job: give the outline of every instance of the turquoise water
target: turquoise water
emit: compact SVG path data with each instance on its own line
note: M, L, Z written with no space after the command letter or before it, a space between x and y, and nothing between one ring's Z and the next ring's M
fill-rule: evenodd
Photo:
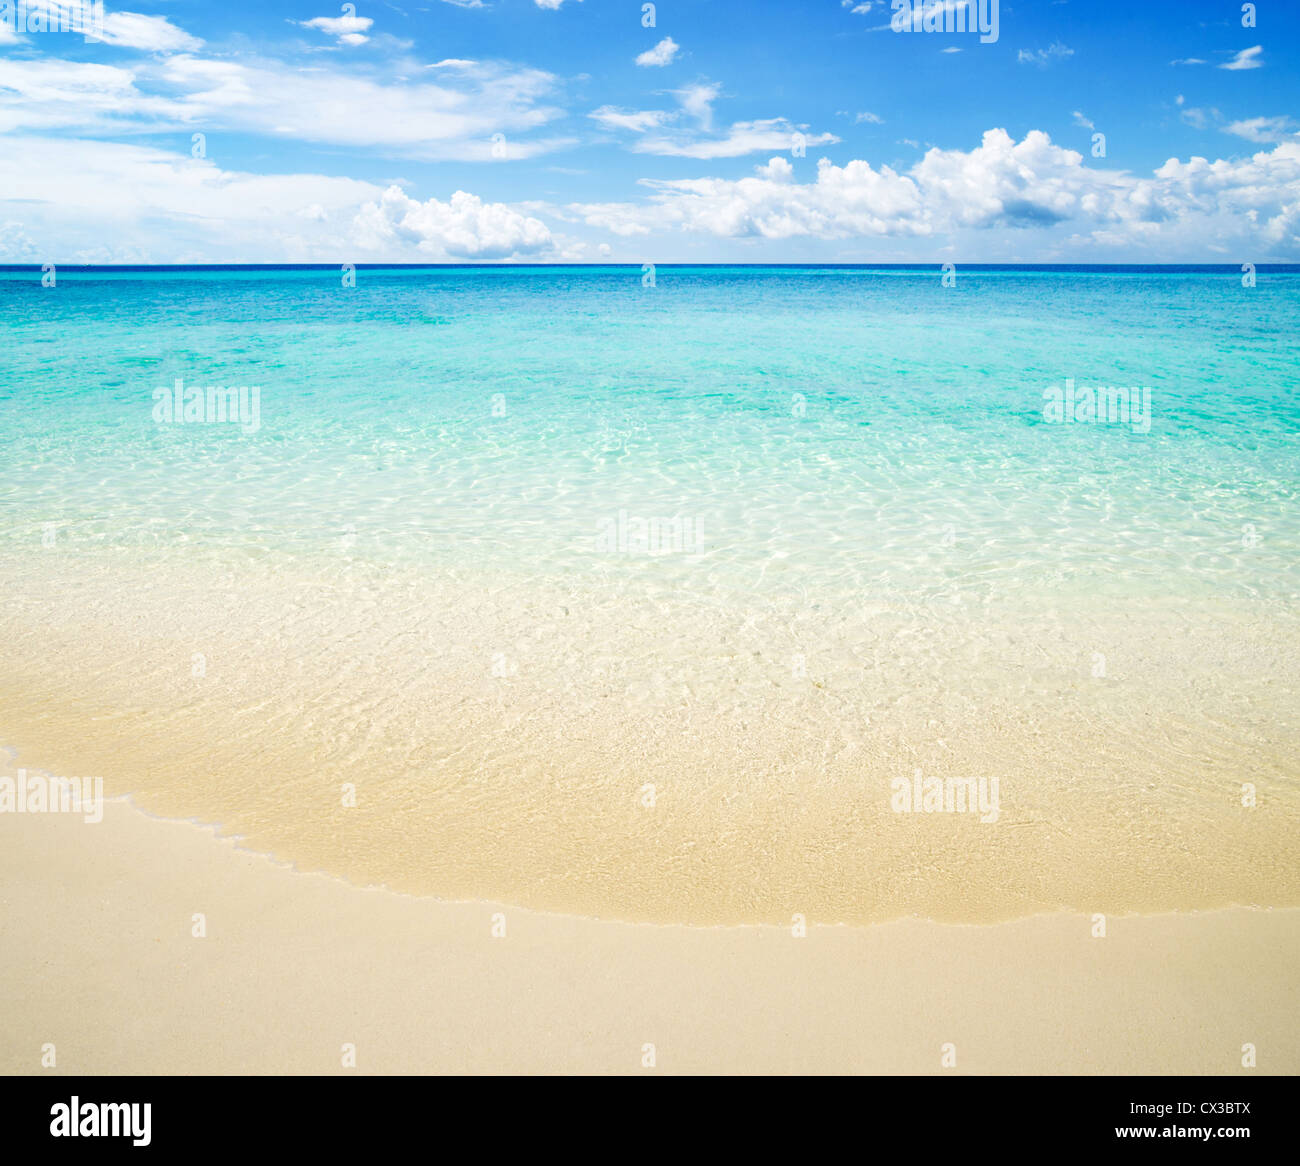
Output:
M363 269L346 289L337 270L63 272L50 289L31 271L0 272L0 545L20 554L49 531L70 554L182 545L237 556L340 554L411 563L497 565L555 575L603 568L729 590L1001 592L1199 593L1291 602L1300 594L1300 524L1296 519L1300 277L1264 270L1252 290L1232 271L965 271L946 289L935 270L659 267L652 288L634 268ZM1150 431L1119 423L1049 424L1042 392L1066 381L1149 389ZM181 378L187 386L257 386L261 403L255 433L227 423L159 423L153 393ZM603 555L600 537L622 510L630 519L691 519L692 541L655 555Z

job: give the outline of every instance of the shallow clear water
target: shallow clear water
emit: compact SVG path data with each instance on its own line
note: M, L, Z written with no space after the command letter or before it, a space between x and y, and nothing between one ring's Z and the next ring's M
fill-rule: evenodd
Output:
M90 758L150 804L231 824L291 858L410 889L514 898L597 913L730 921L773 915L782 877L809 866L803 896L823 895L837 918L873 918L953 901L943 873L918 861L915 836L872 858L857 835L786 835L790 819L817 802L816 781L883 780L921 764L1022 772L1021 804L1057 828L1070 812L1025 790L1051 764L1065 789L1096 780L1094 854L1127 837L1137 880L1147 839L1108 799L1123 782L1168 793L1171 820L1223 835L1215 784L1262 772L1279 785L1287 812L1266 833L1293 826L1295 724L1288 714L1300 579L1298 340L1300 274L1264 271L1250 290L1235 272L965 271L946 289L935 270L659 268L648 288L638 268L361 270L352 289L332 270L66 274L48 289L30 272L0 273L0 567L8 591L7 662L28 679L12 688L5 739L64 769ZM379 763L394 810L333 850L296 826L270 804L309 774ZM257 676L292 748L282 787L259 778L259 809L208 732L256 736ZM654 774L681 776L699 763L698 796L654 848L611 809ZM1067 382L1144 391L1141 420L1057 423L1045 415L1044 391ZM256 385L258 410L239 423L159 419L155 390L170 390ZM1192 903L1247 898L1249 833L1230 862L1190 845ZM403 827L432 762L460 770L426 825L464 861L438 865ZM991 913L1016 913L1015 903L1085 905L1105 863L1035 849L1042 869L1081 864L1096 877L997 898ZM692 866L684 854L730 819L739 789L758 800L732 840L736 864ZM651 857L627 894L612 888L633 844L690 872L681 887L649 891ZM581 775L610 796L568 803L583 823L558 840L544 788ZM242 663L222 688L188 683L194 646ZM703 884L758 854L772 877L710 896ZM1128 689L1090 687L1096 654L1128 663ZM189 765L213 771L182 783L164 742L180 733ZM862 837L895 829L871 792ZM1121 907L1168 905L1163 899L1112 886ZM917 892L890 897L887 875L903 863ZM623 858L592 857L623 829ZM1018 854L1004 833L987 871ZM133 737L108 730L127 702ZM515 806L534 843L505 828ZM453 716L446 693L473 693Z
M0 492L5 538L24 546L45 521L110 541L183 539L246 553L328 550L342 539L355 554L560 571L589 568L605 519L692 517L698 530L689 578L748 588L762 581L868 590L884 580L921 586L1229 591L1292 599L1300 589L1300 524L1296 520L1300 276L1266 275L1249 291L1232 275L969 273L945 289L934 272L659 268L654 289L629 269L362 271L353 290L323 271L63 279L45 289L29 274L3 280ZM180 379L188 386L258 386L261 426L155 424L153 392ZM1149 388L1150 426L1045 422L1043 391L1070 378L1078 384Z

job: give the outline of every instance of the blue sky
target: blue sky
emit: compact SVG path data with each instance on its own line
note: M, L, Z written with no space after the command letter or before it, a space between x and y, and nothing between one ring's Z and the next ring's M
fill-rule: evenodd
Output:
M152 0L106 3L102 40L45 30L25 17L76 0L0 0L0 262L563 261L1300 261L1300 3L1264 0L1251 22L1235 2L1019 0L997 4L997 40L973 32L897 30L891 0L666 0L649 28L640 0L431 0L418 4Z

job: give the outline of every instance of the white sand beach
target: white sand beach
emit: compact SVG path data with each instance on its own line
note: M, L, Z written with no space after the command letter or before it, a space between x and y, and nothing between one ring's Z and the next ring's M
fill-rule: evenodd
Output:
M1085 1073L1183 1074L1296 1073L1300 1066L1294 1019L1294 969L1300 956L1300 910L1230 910L1107 919L1106 938L1093 938L1089 916L1054 913L993 925L948 925L912 920L864 927L822 926L813 918L803 939L780 927L694 927L604 922L480 903L451 903L356 887L326 875L297 873L195 825L147 816L123 800L111 800L96 826L68 814L0 814L0 1072L12 1074L391 1073ZM1256 1046L1256 1069L1242 1068L1243 1046ZM343 1067L344 1045L355 1045L355 1069ZM204 915L206 938L194 938L194 915ZM505 915L505 937L492 936L496 914ZM942 1067L943 1046L951 1044L957 1064ZM55 1045L55 1066L41 1066L47 1044ZM654 1068L643 1068L646 1045L654 1045Z

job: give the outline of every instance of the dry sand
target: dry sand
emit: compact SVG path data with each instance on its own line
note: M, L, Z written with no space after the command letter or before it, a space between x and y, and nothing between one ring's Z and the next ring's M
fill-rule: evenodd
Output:
M862 927L810 925L805 939L771 926L701 928L608 922L479 903L453 903L355 887L329 876L295 872L196 825L146 816L125 800L114 800L96 826L68 814L0 814L0 1071L11 1074L386 1073L1074 1073L1227 1074L1243 1072L1242 1045L1256 1046L1259 1073L1300 1072L1295 1016L1300 910L1230 910L1108 919L1106 938L1093 938L1089 916L1060 913L977 927L910 920ZM942 1045L955 1045L956 1069L941 1069ZM56 1045L56 1068L42 1068L42 1045ZM356 1070L342 1068L344 1044L356 1045ZM206 916L206 938L192 937L196 912ZM505 937L491 935L497 912L506 917ZM647 1044L654 1045L655 1068L641 1067Z

